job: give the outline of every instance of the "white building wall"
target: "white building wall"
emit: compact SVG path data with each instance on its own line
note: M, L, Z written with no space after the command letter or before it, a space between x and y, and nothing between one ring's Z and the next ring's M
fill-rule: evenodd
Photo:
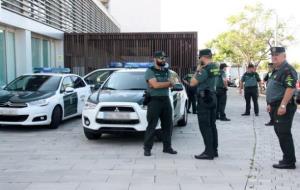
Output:
M118 21L121 27L121 32L161 32L161 0L110 0L109 5L109 11L112 16Z

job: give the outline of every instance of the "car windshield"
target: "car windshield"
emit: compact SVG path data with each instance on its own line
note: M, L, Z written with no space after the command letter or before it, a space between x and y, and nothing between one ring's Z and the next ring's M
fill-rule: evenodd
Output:
M145 76L145 72L114 72L109 79L105 84L102 89L117 90L146 90L147 88L147 84L144 77Z
M5 90L10 91L55 91L58 89L61 79L62 78L58 76L38 75L27 75L25 76L21 76L17 78L6 86L5 89Z

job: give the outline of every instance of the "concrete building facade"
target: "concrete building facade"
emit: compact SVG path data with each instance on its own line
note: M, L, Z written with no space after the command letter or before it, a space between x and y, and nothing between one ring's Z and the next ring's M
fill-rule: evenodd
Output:
M34 67L64 67L64 33L116 33L120 32L120 26L99 0L54 0L50 1L44 0L0 0L0 86L9 82L19 75L26 73L30 73Z

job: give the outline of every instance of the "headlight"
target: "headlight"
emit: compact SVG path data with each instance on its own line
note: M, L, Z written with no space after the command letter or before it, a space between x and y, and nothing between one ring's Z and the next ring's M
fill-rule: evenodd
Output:
M40 100L34 101L27 103L31 106L45 106L49 104L49 101L46 99L42 99Z
M83 108L88 109L96 109L94 108L98 105L97 104L93 102L89 99L88 99L85 104L85 107Z

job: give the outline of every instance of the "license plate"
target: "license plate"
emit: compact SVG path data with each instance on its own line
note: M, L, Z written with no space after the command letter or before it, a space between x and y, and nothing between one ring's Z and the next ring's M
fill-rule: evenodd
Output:
M17 115L18 114L17 110L12 109L8 109L6 110L0 110L0 115Z
M130 119L130 115L127 113L104 113L104 119L110 119L119 120L123 120Z

